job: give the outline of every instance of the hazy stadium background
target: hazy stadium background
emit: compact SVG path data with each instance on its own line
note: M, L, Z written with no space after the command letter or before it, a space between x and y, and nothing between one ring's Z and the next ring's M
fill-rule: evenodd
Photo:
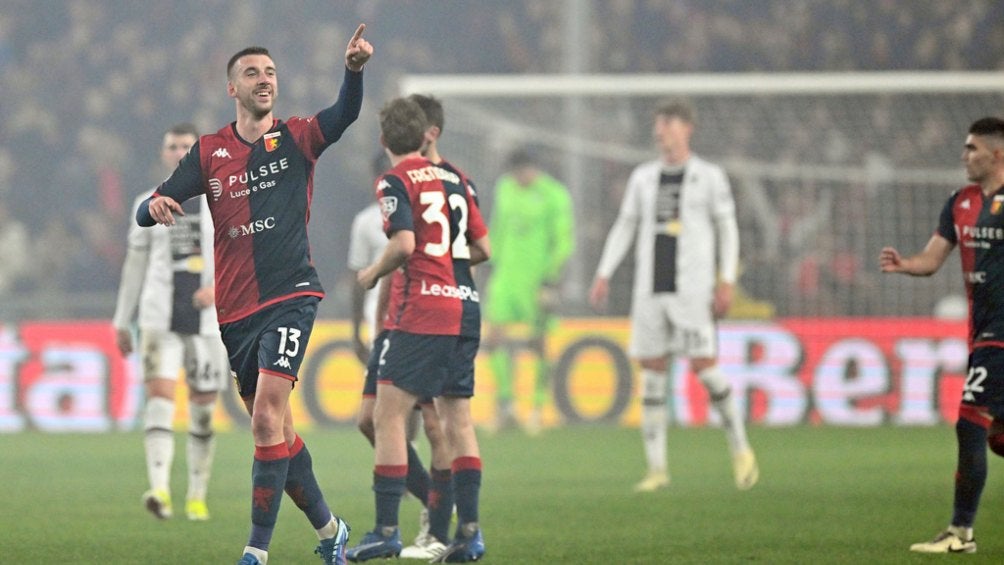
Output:
M672 76L689 73L732 77L741 86L744 73L806 73L797 84L817 86L773 94L701 92L691 96L700 114L694 149L728 168L739 210L745 299L734 316L784 326L791 319L830 328L843 339L861 330L886 355L901 347L891 341L909 328L932 340L955 336L946 373L957 373L961 323L929 331L936 310L963 292L956 258L931 280L879 276L875 257L885 243L913 253L927 241L947 193L965 183L959 156L966 126L979 116L1004 113L1004 89L975 92L819 92L840 73L913 72L978 73L982 85L1004 69L1004 3L987 1L835 0L824 2L772 0L729 1L581 0L278 2L213 0L148 3L119 0L4 0L0 15L0 89L4 117L0 133L0 235L20 221L28 239L0 238L0 314L7 389L0 416L13 409L11 391L46 378L45 362L32 359L32 323L104 321L112 316L132 198L159 182L157 153L163 129L176 122L193 121L206 133L233 120L233 102L225 94L224 64L232 53L251 43L271 48L281 77L276 116L309 115L333 101L341 80L344 43L359 21L377 52L366 69L365 98L361 119L319 160L310 230L313 255L329 294L320 311L325 321L346 319L351 278L345 266L350 218L371 200L370 163L378 151L376 113L384 101L400 93L405 75L623 75ZM514 97L512 92L444 96L447 119L442 152L476 179L489 216L492 186L510 150L530 146L575 193L579 247L565 282L563 312L569 319L592 315L585 302L586 292L630 168L651 156L650 110L661 95L598 96L587 86L576 95ZM629 258L614 279L611 314L616 334L627 311L632 263ZM921 323L881 324L879 317L917 316ZM113 361L96 359L95 372ZM958 301L946 313L958 318ZM82 334L96 326L76 326Z

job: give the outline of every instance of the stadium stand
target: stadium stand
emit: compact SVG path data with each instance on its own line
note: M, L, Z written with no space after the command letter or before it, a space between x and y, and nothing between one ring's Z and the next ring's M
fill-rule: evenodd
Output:
M430 11L423 3L382 0L354 3L305 0L300 10L278 10L263 2L182 0L150 5L121 0L73 0L59 3L9 0L0 16L0 86L6 118L0 125L0 199L28 230L30 266L7 295L6 318L105 317L111 312L131 196L154 185L155 162L139 148L152 146L166 124L190 119L201 126L227 121L233 110L218 92L225 87L223 68L230 53L250 43L264 43L275 53L281 74L294 78L282 83L278 115L305 114L329 104L338 89L341 44L357 21L367 21L381 60L368 71L362 127L351 129L349 141L319 163L312 241L316 262L331 293L321 315L345 316L349 307L338 287L345 279L345 236L353 214L365 204L369 157L376 146L375 107L396 92L396 79L404 73L556 73L566 68L561 30L568 8L589 8L593 25L586 45L588 66L593 72L626 73L936 70L1004 70L1004 4L993 2L948 3L935 0L869 2L765 0L737 4L726 0L634 0L541 2L530 0L478 3L451 0ZM770 288L806 295L778 313L851 315L873 310L875 296L868 275L874 250L851 244L850 222L863 200L851 197L832 198L829 220L820 220L804 199L827 200L820 186L799 186L791 193L775 189L783 245L796 244L783 288L764 278L746 285L754 295L773 300ZM899 130L898 143L882 148L895 163L953 162L961 120L947 107L924 108L923 116L904 116L897 108L869 108L876 126ZM755 141L737 134L735 153L760 160L797 161L806 149L805 140L793 135ZM839 152L858 132L842 130L834 115L811 114L811 129L828 133L836 162L864 149L852 143L846 156ZM628 125L621 136L644 136L645 108L637 108L634 115L595 118ZM827 284L859 288L860 300L825 299Z

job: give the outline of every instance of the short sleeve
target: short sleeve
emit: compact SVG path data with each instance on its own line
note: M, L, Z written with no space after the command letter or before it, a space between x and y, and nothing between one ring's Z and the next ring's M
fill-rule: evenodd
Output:
M414 223L411 206L407 190L402 180L395 175L389 174L383 176L377 183L376 195L380 206L385 232L388 236L399 230L414 231Z
M936 232L954 245L958 243L957 234L955 230L954 216L953 211L955 201L959 192L955 192L946 202L941 212L939 219L939 223Z

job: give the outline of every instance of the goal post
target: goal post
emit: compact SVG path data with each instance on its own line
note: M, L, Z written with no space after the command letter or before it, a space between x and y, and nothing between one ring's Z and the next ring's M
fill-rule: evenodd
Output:
M441 143L444 154L473 177L481 190L483 205L490 216L491 186L504 169L505 157L516 148L532 148L541 156L546 169L568 185L573 194L577 223L577 249L565 283L566 314L586 313L585 298L607 231L615 218L626 178L635 164L657 157L651 141L651 113L660 98L686 96L697 108L698 122L692 145L695 152L726 168L735 194L742 242L742 288L755 300L770 303L779 315L799 316L932 315L945 297L962 293L957 264L948 265L930 280L880 276L875 261L882 245L894 245L906 254L922 249L935 226L947 194L967 182L959 158L968 124L985 115L1004 115L1004 73L958 72L829 73L628 75L404 75L399 82L400 93L433 94L445 102L446 128ZM630 256L614 278L611 298L614 312L626 313L630 291Z

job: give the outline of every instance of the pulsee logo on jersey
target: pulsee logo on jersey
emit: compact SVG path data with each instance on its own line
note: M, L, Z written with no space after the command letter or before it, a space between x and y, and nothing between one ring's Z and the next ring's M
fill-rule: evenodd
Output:
M970 238L974 240L995 241L999 241L1004 240L1004 227L992 226L975 226L963 225L961 231L962 238Z
M284 157L239 174L230 175L227 179L226 186L229 190L229 197L233 199L245 197L252 193L271 188L276 186L278 179L268 178L289 169L288 158ZM213 193L214 201L219 199L223 194L224 184L219 178L212 178L208 181Z
M276 225L275 217L271 216L267 218L256 220L237 226L231 226L228 231L228 235L231 239L235 239L269 230L274 229Z

